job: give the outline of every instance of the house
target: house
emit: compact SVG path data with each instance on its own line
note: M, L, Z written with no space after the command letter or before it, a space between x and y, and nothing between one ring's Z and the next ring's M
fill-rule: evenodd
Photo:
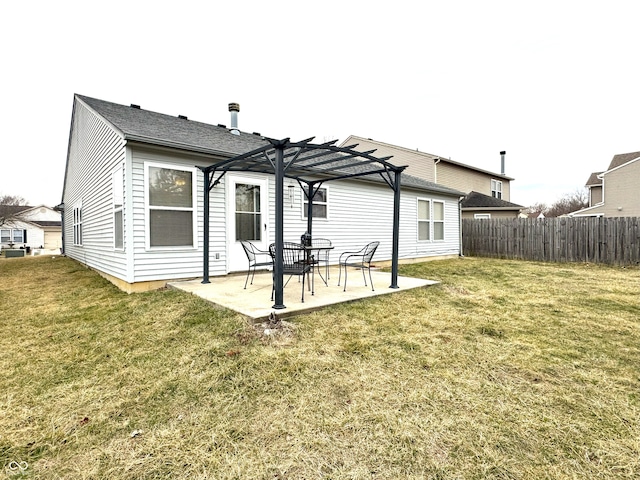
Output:
M461 202L462 212L462 218L476 218L517 217L524 207L510 202L510 182L515 179L504 175L504 158L505 152L501 152L502 158L502 174L495 173L431 154L357 136L351 135L341 144L344 146L358 143L358 150L375 150L377 154L394 156L390 161L397 165L407 165L407 173L438 184L464 192L466 197Z
M48 253L59 253L62 246L61 214L52 208L42 205L36 207L28 206L10 206L4 205L3 210L8 216L0 227L0 244L2 248L27 248L35 254Z
M290 171L282 178L270 173L271 164L263 158L264 170L256 163L245 163L244 155L271 146L271 140L256 133L241 132L237 126L238 104L230 104L231 127L196 122L183 115L172 116L146 110L137 105L126 106L75 94L74 99L62 202L65 254L97 271L125 291L132 292L162 287L167 281L246 271L247 260L240 243L242 239L252 240L263 250L276 239L279 218L285 240L296 240L308 229L308 202L303 184L295 180ZM332 239L336 254L331 263L337 263L338 253L374 240L381 240L375 262L392 261L395 246L393 226L395 195L380 175L356 176L355 167L344 166L342 178L315 185L312 200L313 235ZM402 214L399 219L398 258L403 262L426 258L456 256L460 253L459 208L460 191L403 174L399 196ZM318 169L315 175L320 180L332 174L333 168ZM247 168L226 169L231 161ZM277 217L278 201L283 214ZM285 193L276 198L277 190Z
M640 216L640 190L639 186L640 176L640 151L614 155L607 170L603 172L593 172L586 183L589 193L589 206L569 214L571 216L597 216L612 217L631 216L635 217Z

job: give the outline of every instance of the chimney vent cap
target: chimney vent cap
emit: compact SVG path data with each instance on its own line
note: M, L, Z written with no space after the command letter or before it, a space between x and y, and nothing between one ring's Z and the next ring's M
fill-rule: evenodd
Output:
M230 112L239 112L240 110L240 108L239 103L229 103L228 106Z
M500 153L501 155L505 155L506 153L506 151L501 151Z

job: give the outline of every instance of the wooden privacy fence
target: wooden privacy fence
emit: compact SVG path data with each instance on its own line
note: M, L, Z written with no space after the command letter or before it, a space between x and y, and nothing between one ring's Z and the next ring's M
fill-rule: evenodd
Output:
M620 265L635 265L640 263L640 217L561 217L540 219L509 218L497 219L463 219L462 224L463 254L470 256L484 256L504 258L514 258L538 261L602 263Z

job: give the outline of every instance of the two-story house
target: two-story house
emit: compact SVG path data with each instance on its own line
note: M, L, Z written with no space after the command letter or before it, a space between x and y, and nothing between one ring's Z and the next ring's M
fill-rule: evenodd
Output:
M467 193L461 202L462 218L498 218L503 217L516 218L524 207L510 202L510 182L514 179L505 175L504 170L504 158L505 152L501 152L502 156L502 173L495 173L458 162L436 155L353 135L351 135L342 143L342 147L357 144L356 149L360 151L376 150L376 155L393 157L388 161L397 165L407 165L407 173L434 183Z
M640 151L614 155L607 170L603 172L595 172L591 174L586 184L589 191L589 206L570 214L570 216L602 216L609 217L632 216L640 216Z

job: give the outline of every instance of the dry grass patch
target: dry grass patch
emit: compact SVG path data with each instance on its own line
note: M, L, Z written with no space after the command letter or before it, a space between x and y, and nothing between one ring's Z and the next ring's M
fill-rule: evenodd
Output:
M68 258L34 258L0 260L2 319L0 345L0 466L25 461L29 466L22 476L41 478L541 478L637 478L640 473L640 362L640 271L585 265L559 265L479 259L443 261L402 267L402 274L440 280L441 285L329 308L287 321L250 325L233 312L212 308L198 298L173 290L127 295Z

